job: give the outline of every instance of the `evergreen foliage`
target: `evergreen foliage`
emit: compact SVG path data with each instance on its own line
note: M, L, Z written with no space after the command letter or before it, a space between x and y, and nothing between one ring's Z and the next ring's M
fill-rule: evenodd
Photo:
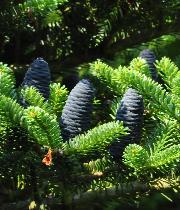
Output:
M127 165L135 169L135 172L141 175L147 175L147 172L151 172L158 171L162 173L164 171L168 176L167 168L169 169L169 173L176 167L179 162L180 155L179 152L180 146L179 144L175 145L173 145L165 149L158 153L154 153L150 156L147 151L142 147L138 145L134 144L133 144L131 145L130 145L125 149L124 156L123 156L125 160L124 161Z
M21 123L21 119L23 115L24 110L23 107L22 107L14 100L10 98L3 95L0 95L0 104L1 104L0 108L1 112L2 110L1 115L6 117L12 124L16 124L20 125Z
M26 102L28 105L37 106L47 111L52 112L52 110L51 110L49 105L45 100L45 99L39 91L38 93L38 91L35 87L31 86L21 89L21 94L23 98Z
M15 82L15 80L13 72L8 66L2 63L0 63L0 94L6 95L6 96L14 98L16 97Z
M7 63L27 63L36 56L41 55L49 61L64 61L69 64L77 62L80 63L101 56L113 55L118 48L122 50L138 43L146 42L150 39L159 37L163 34L179 32L179 13L178 9L179 5L179 0L168 0L170 1L159 0L155 5L153 1L149 3L145 0L121 0L123 1L115 0L114 1L100 0L93 1L87 0L8 0L1 0L0 5L0 19L2 20L0 24L0 41L0 57Z
M89 161L88 163L84 163L85 166L90 172L94 174L95 173L105 171L109 168L112 167L113 163L111 160L111 159L109 155L107 155L103 157L95 160Z
M37 141L40 145L49 146L47 147L54 148L58 148L62 141L61 137L58 123L55 116L49 114L42 109L38 107L29 106L25 111L24 116L24 123L27 128L29 132Z
M180 91L179 83L180 81L180 72L178 68L169 58L164 57L159 61L157 61L156 66L156 67L164 80L166 83L168 89L172 94L178 104L180 103L179 101Z
M178 93L178 86L176 82L176 91L174 91L171 81L173 82L174 78L179 78L179 71L173 62L166 58L163 58L155 63L158 71L161 75L165 83L167 82L168 86L168 92L160 85L154 82L150 77L147 66L141 58L135 58L130 64L129 68L120 66L118 69L113 69L102 62L98 61L91 65L91 72L103 85L107 86L112 90L114 90L114 96L120 98L121 98L125 89L129 87L137 89L144 98L145 106L144 118L149 119L149 123L154 117L154 122L158 123L155 127L151 126L149 131L145 128L142 140L140 141L140 145L134 144L130 144L125 149L123 157L123 162L128 166L134 169L136 176L148 176L147 174L165 173L167 174L177 170L177 166L179 163L179 125L180 115ZM118 111L117 98L113 108L114 115ZM172 80L170 76L171 73L174 74ZM130 102L127 105L132 106Z
M180 118L179 112L180 113L179 107L175 105L175 101L170 94L166 92L166 91L162 86L157 84L151 79L142 73L136 71L130 70L128 68L120 66L118 69L113 69L109 67L105 64L99 61L97 61L97 62L91 65L91 70L93 75L97 77L104 83L112 89L113 89L116 94L120 96L121 95L122 95L125 90L128 86L137 89L143 96L145 100L145 103L147 99L147 101L153 108L157 109L165 114L168 113L169 116L178 120L179 122Z
M129 66L130 70L137 71L141 73L142 73L148 77L151 77L151 73L148 66L147 62L145 61L146 60L140 57L136 57L138 58L135 58L131 61Z
M134 190L141 195L141 189L148 192L154 189L151 183L162 179L173 180L173 186L179 186L178 180L173 177L179 177L180 143L180 122L179 91L177 87L179 79L179 71L175 64L167 58L163 58L155 63L158 73L162 73L163 80L168 87L168 91L161 85L154 81L151 77L145 60L136 57L127 68L122 66L115 69L100 61L91 64L89 74L90 79L82 79L69 94L66 88L60 84L50 83L50 74L46 62L42 59L37 59L26 73L24 82L19 94L16 93L14 76L7 66L3 64L0 69L2 73L0 74L2 81L6 86L2 86L0 93L0 178L0 184L3 196L9 201L16 200L23 197L27 194L39 205L43 202L47 202L47 197L58 199L59 203L70 207L74 200L82 199L77 195L82 193L85 197L95 192L115 194L121 191L122 197L125 192L131 193L133 189L128 187L124 191L124 186L135 186ZM115 98L118 104L114 110L114 121L110 122L99 121L90 126L92 122L91 114L98 115L98 110L92 110L95 90L94 85L98 91L99 86L111 89L111 99ZM108 91L103 93L103 100L109 100ZM115 153L110 149L117 140L118 142L115 148ZM27 104L17 103L23 98ZM14 194L7 194L6 187ZM114 160L112 156L118 155L118 159ZM168 186L163 184L161 188L165 188ZM13 173L10 178L7 173ZM42 75L47 78L42 79Z
M51 106L53 111L56 115L56 116L60 117L64 106L68 96L68 91L66 87L65 86L61 86L61 84L59 83L53 83L51 84L50 85L50 91L49 102Z
M126 133L122 123L114 122L109 122L109 123L98 126L84 134L77 136L71 140L69 142L69 148L65 148L68 152L68 154L77 154L79 159L80 158L85 158L86 161L89 161L93 159L96 159L104 154L106 154L107 149L109 146L113 141L115 139L121 136Z

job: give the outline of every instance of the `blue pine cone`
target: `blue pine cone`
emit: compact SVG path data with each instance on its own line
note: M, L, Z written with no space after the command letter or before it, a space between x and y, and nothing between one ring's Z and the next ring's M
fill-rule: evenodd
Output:
M62 114L60 121L60 124L62 132L62 136L65 141L69 140L69 139L74 137L79 134L83 133L89 129L91 124L91 117L93 109L93 100L95 92L95 90L91 82L87 79L81 79L71 91L69 95L65 105L63 109Z
M141 95L135 89L129 88L124 95L121 101L120 106L117 112L116 116L116 120L121 121L123 121L123 125L129 129L128 133L130 133L128 135L121 138L113 142L110 147L110 153L115 160L120 160L122 156L123 152L125 148L128 144L137 143L139 143L141 137L141 133L143 125L143 116L144 108L143 99Z
M156 68L154 64L156 59L156 55L151 51L148 49L144 49L146 50L141 51L139 55L141 58L145 59L149 67L150 72L153 80L157 82L158 82L158 74Z
M32 86L36 88L43 96L46 100L49 98L50 91L50 87L49 87L51 79L51 77L49 67L47 62L42 59L44 58L37 58L37 59L33 61L25 75L24 79L22 83L22 86L26 87L28 86Z

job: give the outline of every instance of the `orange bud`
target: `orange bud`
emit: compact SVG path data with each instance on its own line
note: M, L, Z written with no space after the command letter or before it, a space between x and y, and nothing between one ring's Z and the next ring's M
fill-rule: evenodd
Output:
M52 150L50 149L49 148L48 152L43 159L42 162L43 163L48 166L50 166L52 163Z

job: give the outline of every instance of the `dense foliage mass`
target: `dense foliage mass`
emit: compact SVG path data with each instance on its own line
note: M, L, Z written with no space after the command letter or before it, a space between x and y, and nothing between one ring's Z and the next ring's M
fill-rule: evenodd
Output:
M7 63L27 63L35 57L43 56L50 61L66 61L70 66L92 58L101 57L106 55L113 54L118 47L122 49L129 47L135 44L143 42L167 33L179 31L179 14L178 10L180 5L178 0L153 0L149 1L145 0L110 0L98 0L94 1L90 0L25 0L1 0L0 5L0 59Z
M18 200L16 207L23 209L33 202L37 205L51 206L55 202L61 207L66 206L71 207L84 199L87 203L89 198L94 198L93 193L98 192L98 196L123 196L136 192L140 196L142 191L147 193L153 190L162 190L162 192L168 188L172 188L179 192L180 128L180 102L179 98L180 92L179 86L180 72L177 66L169 59L165 57L155 62L156 71L162 78L164 85L159 84L153 80L151 70L146 60L139 57L133 59L129 66L120 66L116 69L109 66L101 61L97 61L91 64L88 74L88 79L81 80L68 95L67 89L59 83L51 83L48 90L48 98L44 97L44 89L39 87L39 83L47 85L49 81L49 70L45 61L41 58L35 60L25 75L25 82L28 77L28 84L15 89L15 80L12 70L5 64L0 63L0 170L1 202L14 206L13 202ZM98 97L97 93L104 96L99 100L109 101L108 105L111 122L109 118L98 121L92 122L91 113L96 116L104 110L99 110L94 97ZM38 77L40 70L47 78ZM112 149L114 142L116 145L115 154ZM26 102L26 106L22 106L22 99ZM93 104L96 108L92 110ZM95 96L95 87L97 91Z

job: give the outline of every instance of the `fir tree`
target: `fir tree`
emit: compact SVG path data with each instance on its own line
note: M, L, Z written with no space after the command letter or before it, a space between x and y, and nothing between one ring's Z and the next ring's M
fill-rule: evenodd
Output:
M83 197L87 198L92 197L93 193L98 192L98 195L119 195L144 190L148 192L155 189L159 190L173 187L178 190L179 163L180 153L180 108L178 83L179 79L179 70L167 57L156 62L157 72L162 72L163 78L168 88L168 92L159 84L149 77L147 65L142 59L137 58L131 62L129 67L120 66L117 70L99 61L90 65L90 74L107 88L111 89L114 98L118 98L112 122L101 122L90 128L94 89L92 83L86 79L81 80L74 88L69 95L67 89L59 84L49 84L49 73L46 74L47 78L43 80L46 84L39 86L35 86L34 79L40 79L33 70L26 74L24 84L28 86L19 93L15 88L15 81L12 71L2 63L0 67L0 82L1 86L0 97L0 136L1 144L0 148L1 184L2 189L7 188L13 192L13 196L2 190L2 194L6 195L6 200L17 200L18 195L22 198L28 190L31 199L42 201L49 196L54 196L60 203L71 205L74 200L83 200ZM21 138L15 138L15 127L26 133L26 141L21 142ZM20 96L29 104L27 108L18 103ZM118 143L113 153L113 145L118 139ZM116 161L112 159L111 155L119 157ZM119 163L123 163L124 167L119 169ZM16 141L16 146L11 142L12 138ZM83 196L78 197L79 191ZM168 184L164 185L164 179ZM11 178L7 175L11 173ZM18 183L23 183L23 186Z

